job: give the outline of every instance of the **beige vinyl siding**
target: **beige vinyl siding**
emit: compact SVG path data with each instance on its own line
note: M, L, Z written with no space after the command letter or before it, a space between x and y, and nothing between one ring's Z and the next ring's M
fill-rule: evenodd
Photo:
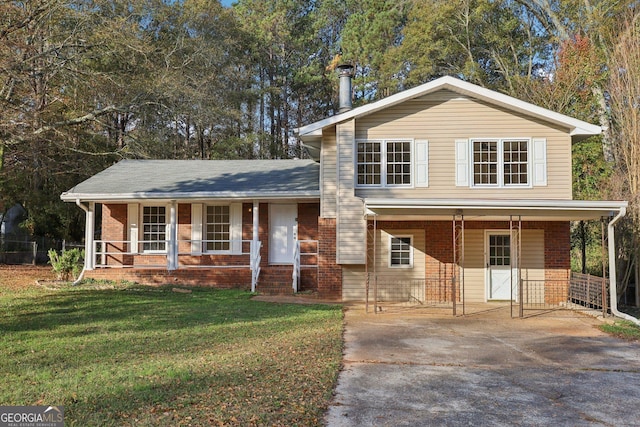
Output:
M324 130L323 135L321 157L321 200L320 215L324 218L336 218L336 213L337 176L336 167L337 158L336 135L335 126Z
M465 302L483 302L486 300L485 291L485 258L484 235L484 230L480 229L475 229L471 230L465 230L464 235L465 244L464 257L464 292Z
M377 230L376 255L377 264L376 272L380 286L380 292L383 292L384 284L389 287L393 282L425 278L425 233L424 229L395 229L391 230ZM343 276L342 297L343 301L365 301L366 293L366 270L364 266L346 266L342 268ZM391 235L396 236L411 236L413 248L413 267L389 267L389 240ZM370 301L373 301L373 279L371 279L369 293ZM373 260L369 259L369 272L373 278ZM374 242L369 242L370 248Z
M464 289L466 302L483 302L487 300L486 265L486 253L485 230L479 229L465 230L465 254ZM533 230L524 229L522 233L521 264L521 272L522 278L532 280L544 280L544 230L531 229Z
M342 301L348 302L349 301L353 301L364 302L366 294L366 282L365 265L349 265L347 266L343 266L342 271ZM370 289L370 301L372 301L372 295L373 297L372 289Z
M371 189L356 189L356 195L363 197L449 198L489 198L566 199L572 199L571 178L571 139L566 129L501 108L448 91L444 90L417 98L358 119L356 125L356 139L408 138L429 140L429 187L404 189L383 188ZM469 138L546 138L547 154L547 185L530 188L481 188L455 187L455 141Z
M365 259L364 251L366 235L366 222L364 218L364 202L355 196L354 191L354 120L339 124L336 128L338 153L338 182L336 206L337 214L337 242L336 255L338 264L365 264Z

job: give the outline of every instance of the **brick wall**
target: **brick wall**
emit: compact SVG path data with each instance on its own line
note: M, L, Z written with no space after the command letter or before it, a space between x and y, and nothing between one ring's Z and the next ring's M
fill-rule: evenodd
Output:
M318 279L318 293L320 297L329 298L341 299L342 295L342 270L341 266L336 264L336 220L332 218L318 218L318 225L319 252Z
M195 285L249 289L251 282L251 272L249 268L249 255L232 255L220 254L190 255L190 242L192 229L191 204L182 203L178 205L178 220L179 256L180 265L187 265L192 267L169 272L164 268L167 262L164 254L140 254L133 256L113 256L108 260L110 265L134 265L141 268L117 268L103 269L87 272L86 276L98 279L127 280L155 285L180 283L187 285ZM271 293L292 293L292 265L270 266L268 260L269 228L269 204L261 203L259 207L259 238L263 243L259 291ZM119 241L128 239L127 204L105 204L103 208L102 231L102 239ZM298 207L298 235L300 240L318 240L319 203L300 203ZM242 203L242 240L249 240L253 238L253 203ZM317 291L317 268L306 268L301 271L301 290ZM114 243L109 250L127 251L124 243ZM302 261L308 264L317 263L317 256L310 256ZM309 252L317 252L317 247L310 243L307 247ZM247 243L242 246L242 252L248 253L251 246ZM207 265L225 266L223 268L206 268Z

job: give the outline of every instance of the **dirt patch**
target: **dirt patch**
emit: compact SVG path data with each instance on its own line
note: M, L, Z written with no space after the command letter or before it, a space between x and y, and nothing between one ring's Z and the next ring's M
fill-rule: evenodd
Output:
M252 298L254 300L267 302L278 303L301 304L341 304L341 301L321 299L313 296L295 295L258 295Z
M19 290L27 287L36 286L36 280L55 280L55 275L50 266L13 265L0 265L0 289L11 290Z

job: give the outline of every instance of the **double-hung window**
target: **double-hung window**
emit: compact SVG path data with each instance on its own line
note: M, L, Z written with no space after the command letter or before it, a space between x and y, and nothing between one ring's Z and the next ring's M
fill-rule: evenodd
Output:
M413 255L412 236L390 236L389 247L389 267L396 268L411 268L413 265Z
M142 221L142 230L143 250L146 252L162 252L166 251L166 206L143 206Z
M205 247L207 252L218 251L229 251L231 246L231 230L230 205L210 205L206 206L205 225Z
M356 144L356 184L361 187L372 186L412 186L412 140L393 139L395 140L359 140Z
M472 184L477 187L488 186L506 187L511 186L529 186L531 182L530 172L529 139L478 139L472 141Z

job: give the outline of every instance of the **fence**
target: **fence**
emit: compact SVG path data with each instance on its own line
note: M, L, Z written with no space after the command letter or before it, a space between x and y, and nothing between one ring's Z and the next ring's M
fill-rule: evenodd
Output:
M46 264L48 261L48 249L54 249L59 251L74 248L84 249L84 244L70 243L63 240L50 239L45 237L27 237L23 239L9 239L0 235L0 264L8 264L12 265L27 264Z
M609 280L604 278L578 273L572 273L569 280L521 280L520 291L522 295L514 301L514 305L521 305L522 310L549 310L568 307L576 309L602 310L603 316L608 312L608 298Z

